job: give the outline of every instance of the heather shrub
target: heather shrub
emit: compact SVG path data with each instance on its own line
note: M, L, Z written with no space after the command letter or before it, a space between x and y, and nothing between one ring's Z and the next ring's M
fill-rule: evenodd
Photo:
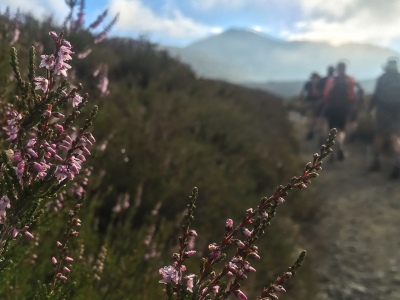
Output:
M77 18L72 17L62 29L50 18L40 22L27 14L18 17L19 38L12 46L18 49L19 69L26 91L14 77L9 61L11 33L3 34L0 46L0 79L5 84L0 86L4 123L16 114L6 115L8 104L17 106L17 112L35 113L40 125L43 114L55 121L75 140L82 128L89 139L87 124L97 141L90 149L90 161L83 163L79 174L59 183L50 165L46 173L54 182L45 201L40 200L37 209L39 217L20 227L18 239L10 243L8 259L13 261L3 273L0 295L6 299L43 298L54 290L53 297L72 299L158 299L165 296L158 272L161 266L170 265L186 210L187 192L198 185L195 228L199 235L195 240L196 256L184 263L188 270L197 270L199 261L193 258L209 255L209 245L220 238L221 232L215 229L225 224L225 218L230 218L238 224L251 203L289 178L302 166L295 135L282 102L272 95L216 81L197 79L192 71L144 39L113 38L94 43L98 34L84 27L74 28ZM297 259L299 245L305 243L297 226L302 221L300 212L318 210L306 190L284 210L280 211L273 230L267 231L264 239L260 239L258 253L264 260L257 268L257 275L241 289L248 297L257 297L267 281L274 279ZM42 68L30 72L43 61L41 55L56 54L55 42L47 33L53 30L69 41L73 47L67 72L69 84L62 75L53 75L52 93L44 91L48 69ZM309 299L313 296L311 262L307 260L301 275L284 287L288 290L287 299ZM4 131L3 150L31 149L26 144L33 138L26 133L20 142L4 141L11 136ZM44 168L42 157L49 164L45 149L38 147L37 157L28 156L29 173L34 172L34 161ZM90 102L98 106L99 110L95 119L86 105L86 92L90 95ZM34 94L41 99L27 108L18 108ZM42 135L53 136L58 134L56 122L50 121L52 131ZM1 22L15 22L13 17L1 14ZM64 128L64 121L74 114L73 123ZM226 248L228 257L234 257L236 249ZM65 160L69 152L66 148L59 149L64 156L59 156ZM73 103L76 95L83 101L74 108ZM11 172L13 166L7 159L5 167ZM37 128L32 124L31 131L42 132ZM37 52L28 52L33 44ZM26 235L33 234L32 241Z

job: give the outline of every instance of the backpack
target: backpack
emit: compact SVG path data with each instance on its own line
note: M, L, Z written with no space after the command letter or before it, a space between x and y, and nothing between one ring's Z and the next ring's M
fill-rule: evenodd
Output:
M338 108L336 109L344 108L348 107L350 102L348 92L349 84L348 80L346 76L341 76L339 77L335 77L334 80L333 84L330 90L329 91L327 99L327 103L328 107L333 108Z
M379 104L386 107L391 108L399 108L400 106L400 74L396 73L392 74L386 74L382 77L380 81L381 87L381 91L379 97Z

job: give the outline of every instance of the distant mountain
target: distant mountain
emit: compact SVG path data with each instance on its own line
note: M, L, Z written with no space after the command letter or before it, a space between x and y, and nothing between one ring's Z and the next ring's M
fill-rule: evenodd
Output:
M283 82L304 82L312 72L317 72L324 76L326 68L330 64L334 65L341 60L348 60L348 73L361 81L376 78L382 71L382 66L389 56L396 56L400 54L390 49L367 44L349 44L338 46L333 46L327 43L307 42L290 42L277 39L248 30L232 29L219 34L196 42L184 48L167 48L168 52L173 56L190 65L199 76L215 79L220 79L241 84L246 83L276 86Z

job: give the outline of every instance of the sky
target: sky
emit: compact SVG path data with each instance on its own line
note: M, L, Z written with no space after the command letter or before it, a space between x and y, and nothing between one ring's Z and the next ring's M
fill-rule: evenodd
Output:
M119 20L110 33L113 36L134 37L144 36L152 42L172 46L186 46L192 42L224 31L231 28L240 28L253 30L279 39L290 40L325 41L336 45L352 42L374 44L400 51L400 1L395 0L243 0L86 0L86 24L91 23L104 9L108 8L110 13L107 20L111 20L112 16L119 12ZM51 15L61 23L69 11L64 0L0 0L0 11L4 11L7 6L14 12L18 7L22 11L31 13L40 18Z

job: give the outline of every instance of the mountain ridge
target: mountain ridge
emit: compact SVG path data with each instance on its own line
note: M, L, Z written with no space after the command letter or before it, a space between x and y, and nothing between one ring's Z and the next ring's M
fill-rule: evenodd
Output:
M344 60L348 62L348 73L359 81L371 81L379 76L388 57L399 56L399 53L391 49L364 43L349 43L335 46L324 42L296 41L287 41L249 30L233 28L221 33L196 41L185 47L181 48L164 47L170 54L190 66L198 76L212 79L216 79L249 86L254 85L262 86L270 82L279 83L306 81L312 72L316 72L323 76L328 65L334 65L339 61Z

